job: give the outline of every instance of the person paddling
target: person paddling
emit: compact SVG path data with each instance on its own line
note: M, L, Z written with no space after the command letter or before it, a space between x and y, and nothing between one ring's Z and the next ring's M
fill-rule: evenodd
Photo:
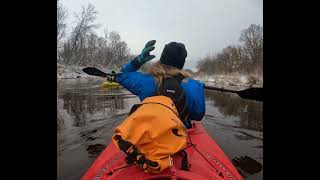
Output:
M205 112L204 84L191 78L191 74L183 69L187 55L187 52L183 43L171 42L165 45L159 60L150 67L149 72L145 74L137 71L141 66L156 57L154 55L150 55L150 53L154 48L155 40L148 41L141 53L128 63L123 66L120 73L114 78L110 77L109 80L114 81L120 84L132 93L138 96L142 102L145 98L161 94L165 94L171 97L177 97L174 101L180 115L180 118L187 128L192 128L191 120L201 121L203 119ZM177 87L172 90L172 86L177 86L177 81L181 86Z

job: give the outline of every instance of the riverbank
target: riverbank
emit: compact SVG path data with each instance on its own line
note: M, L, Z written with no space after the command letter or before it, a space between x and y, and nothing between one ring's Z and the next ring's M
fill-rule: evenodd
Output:
M253 87L263 87L263 76L258 75L254 74L249 74L249 75L237 73L231 73L229 74L225 74L205 75L198 75L194 77L194 78L207 84L208 85L222 87L236 87L240 88Z
M251 87L263 87L263 76L255 74L249 74L249 75L237 73L232 73L228 74L224 74L206 75L195 75L194 78L195 79L207 84L208 85L222 87L240 87L238 88L244 87L242 88ZM66 66L61 64L57 64L57 78L58 80L67 79L81 79L85 78L92 79L100 79L102 78L98 77L88 75L81 70L85 67L75 66ZM103 67L97 67L98 69L102 69L103 71Z

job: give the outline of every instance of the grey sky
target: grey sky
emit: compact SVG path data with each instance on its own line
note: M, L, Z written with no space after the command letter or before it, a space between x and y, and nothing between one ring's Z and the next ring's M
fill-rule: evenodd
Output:
M157 40L156 47L153 53L159 60L164 45L172 41L175 41L184 43L188 52L188 56L186 60L185 68L194 68L198 59L205 56L219 51L228 45L237 44L240 32L251 24L258 24L263 25L263 0L167 0L62 0L63 5L69 10L69 19L72 19L72 12L80 12L81 6L85 6L90 2L95 6L99 14L97 21L101 26L97 31L102 36L103 30L106 26L109 32L113 30L118 31L124 41L126 41L132 53L138 54L144 46L147 41L153 39Z

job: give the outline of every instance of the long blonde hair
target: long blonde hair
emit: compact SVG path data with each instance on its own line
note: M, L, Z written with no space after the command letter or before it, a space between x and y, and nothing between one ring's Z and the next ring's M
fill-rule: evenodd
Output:
M152 65L149 69L149 71L148 73L154 76L156 80L158 86L162 83L162 79L165 78L173 77L180 73L185 77L185 78L193 76L190 73L184 70L181 70L177 68L173 67L160 63L160 61L158 61Z

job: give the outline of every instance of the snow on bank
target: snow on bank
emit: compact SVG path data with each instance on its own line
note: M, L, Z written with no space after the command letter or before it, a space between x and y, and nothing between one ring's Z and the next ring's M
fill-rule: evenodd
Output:
M87 78L93 78L95 79L100 77L98 77L89 75L83 72L82 69L85 67L75 66L67 66L57 63L57 79L70 79ZM97 68L102 70L102 72L104 68L102 67L97 66Z
M208 85L222 87L232 87L239 88L244 87L242 88L249 87L263 87L263 77L258 75L252 74L247 75L243 74L235 73L231 73L233 74L225 74L207 75L203 75L195 76L194 78L207 84Z
M263 77L262 75L252 74L247 75L238 73L232 73L230 74L226 74L204 75L198 75L193 78L200 81L201 81L208 85L220 87L240 88L255 87L263 87ZM57 64L57 79L61 80L64 79L80 79L101 80L105 80L102 78L88 75L81 70L85 67L73 66L68 66L66 67L65 65ZM104 70L104 68L102 67L96 67L99 69Z
M65 65L57 64L57 79L73 79L82 78L86 78L90 77L90 76L83 72L82 69L83 67L72 66L68 66L66 67Z

